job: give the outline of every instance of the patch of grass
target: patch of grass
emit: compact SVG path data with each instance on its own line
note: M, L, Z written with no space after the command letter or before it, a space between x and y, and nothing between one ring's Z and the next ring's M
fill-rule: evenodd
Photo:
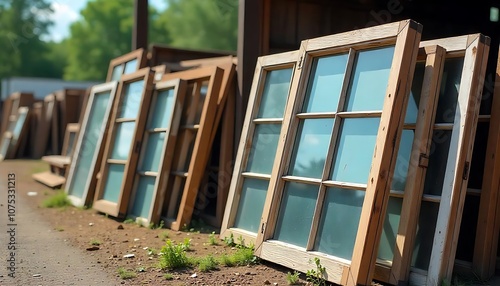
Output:
M218 243L217 239L215 235L215 232L211 232L213 233L209 234L209 245L218 245Z
M168 231L164 231L160 234L160 238L164 241L166 241L169 237L169 233Z
M173 280L174 278L173 274L169 273L166 273L163 275L164 279L169 280Z
M94 246L98 246L102 244L100 240L96 239L91 239L90 244Z
M182 248L186 251L192 250L191 249L191 239L187 238L186 237L182 243L180 243L180 244Z
M159 265L162 270L167 269L175 269L187 267L191 265L191 263L186 255L186 250L185 246L181 243L182 244L174 244L171 240L167 240L166 244L162 248L160 254Z
M214 255L209 255L204 257L203 257L196 261L196 262L198 265L198 269L202 272L207 272L209 271L218 269L218 261L212 256Z
M253 248L239 248L235 253L227 255L227 254L222 255L220 259L220 263L225 266L229 267L238 266L244 266L248 265L257 264L258 262L258 258L252 253L254 252Z
M150 256L154 256L158 255L158 250L154 248L148 248L147 251L148 251L148 255Z
M135 222L135 220L131 218L128 218L124 220L123 223L126 224L134 224Z
M232 247L236 246L236 244L234 240L234 236L231 232L229 237L224 237L223 241L227 245L225 246Z
M294 273L289 272L286 274L286 278L288 285L294 285L298 283L299 281L299 272L295 271L294 272Z
M312 269L307 271L306 274L306 280L314 286L326 286L326 282L325 277L326 270L324 266L321 265L320 260L319 258L315 257L314 260L315 266L316 264L316 269Z
M71 203L67 197L67 194L63 191L58 191L57 193L49 197L42 202L42 207L47 208L61 208L66 207L71 205Z
M121 279L125 279L123 280L129 279L136 278L136 273L132 271L130 271L122 267L119 267L117 271Z
M148 227L150 229L162 229L164 226L164 222L162 219L158 225L153 224L155 223L150 223Z
M58 226L54 228L55 230L60 232L64 231L64 228L60 226Z

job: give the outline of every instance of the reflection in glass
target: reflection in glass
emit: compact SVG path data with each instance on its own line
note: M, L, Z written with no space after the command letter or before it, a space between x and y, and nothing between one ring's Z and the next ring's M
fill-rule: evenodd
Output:
M156 177L144 176L139 176L139 179L135 197L133 200L133 204L131 214L136 217L148 218L151 206L153 196Z
M94 97L89 114L83 135L80 147L80 149L74 152L78 152L77 160L73 172L72 179L68 188L68 194L77 197L82 198L88 179L92 175L94 167L92 162L97 154L98 149L97 146L98 140L103 134L106 123L104 119L106 111L110 102L110 93L107 92L95 94Z
M23 112L18 114L18 117L16 121L15 126L12 132L12 136L14 140L17 140L21 134L22 128L25 122L27 114L27 112Z
M1 143L2 145L0 149L0 160L2 160L6 158L7 154L11 141L11 137L8 137L4 136L1 141L3 143Z
M447 168L447 162L451 140L452 130L435 130L433 134L431 147L429 159L429 164L427 170L427 175L425 179L424 188L424 194L435 195L440 196L442 192L445 174Z
M283 116L285 106L288 96L289 89L292 73L292 68L285 69L269 71L267 74L259 110L257 117L260 118L282 118Z
M310 83L307 90L307 97L304 104L303 112L336 112L340 95L342 88L348 55L346 54L318 58L314 59L311 76L309 80Z
M175 102L174 103L175 98L174 89L161 90L157 93L156 102L152 107L153 113L152 119L148 125L148 129L161 128L168 128Z
M243 183L240 200L234 226L241 229L256 233L258 232L261 217L266 196L269 182L265 180L246 178Z
M425 71L425 63L421 62L416 64L416 66L412 83L412 86L409 97L405 120L405 123L410 124L416 124L417 120L418 113L418 109L420 102L421 92L423 83L423 79Z
M132 119L137 117L140 108L142 95L144 84L144 80L140 80L127 84L125 84L124 97L120 107L119 114L118 118L130 118Z
M138 62L137 59L134 59L125 63L124 74L128 74L132 73L137 70L137 66Z
M290 174L297 176L300 176L314 178L321 178L326 158L333 126L334 119L307 119L300 122L295 143L291 166Z
M248 159L246 171L264 174L271 174L274 161L281 128L281 124L257 124L255 130L252 145Z
M343 258L349 260L351 259L358 228L365 191L352 190L348 190L337 188L328 188L324 204L315 245L315 248L320 252Z
M388 81L394 52L394 46L362 51L358 52L355 62L353 74L348 93L347 111L367 111L382 110L387 88Z
M156 172L159 170L160 160L162 154L165 137L166 136L165 132L159 132L157 133L150 133L147 141L147 145L142 163L138 170L143 171L151 171Z
M458 58L454 58L446 59L445 61L443 74L441 82L441 88L439 96L436 114L435 123L452 123L455 121L455 117L458 99L458 95L460 84L462 72L463 64L463 57Z
M439 204L431 202L423 201L421 206L419 219L415 241L411 265L416 268L424 270L428 270L432 248L438 213L439 208Z
M291 182L286 184L282 200L280 207L280 211L275 231L274 238L280 241L303 247L306 247L310 231L318 193L319 186L302 184Z
M389 197L388 205L382 234L379 246L378 255L378 259L380 259L388 261L392 261L394 256L394 250L396 242L396 237L399 225L401 211L402 205L402 199L394 197Z
M69 135L68 139L68 143L65 156L71 156L72 152L75 142L76 136L76 132L70 132Z
M114 67L112 72L111 81L116 81L120 80L121 74L122 76L123 69L123 65L121 64Z
M124 174L124 165L120 164L109 164L108 172L104 189L103 191L103 195L102 199L108 201L112 202L117 203L120 195L122 182Z
M380 119L381 118L347 118L343 120L340 132L340 137L337 145L336 152L332 174L332 180L337 181L366 184L368 179L373 156Z
M408 174L409 167L409 163L411 158L411 153L414 135L414 130L403 130L398 153L396 164L393 175L391 189L399 191L404 191Z
M114 143L112 152L111 157L112 159L127 160L129 156L130 149L132 144L135 127L135 122L123 122L116 124L116 135L114 139Z

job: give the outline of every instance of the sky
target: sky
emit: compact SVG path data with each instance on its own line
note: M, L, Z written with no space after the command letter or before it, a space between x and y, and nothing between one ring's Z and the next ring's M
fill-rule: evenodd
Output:
M60 41L69 35L69 28L70 24L80 18L80 12L86 5L89 0L50 0L47 2L51 3L52 10L54 11L51 16L51 19L54 23L49 30L50 35L43 40L50 40L58 42ZM166 7L166 0L149 0L149 4L152 5L159 10L164 10ZM119 1L117 0L110 0L113 1Z

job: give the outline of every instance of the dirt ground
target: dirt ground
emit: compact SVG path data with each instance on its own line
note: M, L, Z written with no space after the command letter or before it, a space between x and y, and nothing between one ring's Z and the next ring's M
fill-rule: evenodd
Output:
M2 227L0 239L0 257L8 257L8 228L7 224L8 212L6 204L8 173L16 174L16 215L18 232L17 243L20 249L17 254L17 280L10 277L3 266L0 271L0 285L166 285L287 285L286 274L289 270L280 266L262 261L255 265L234 267L219 266L218 270L203 273L194 267L170 272L173 276L173 280L166 280L164 271L159 269L159 259L157 255L151 255L151 250L159 251L168 238L178 243L191 238L191 248L187 256L201 257L211 254L217 257L224 253L232 253L238 250L233 247L229 247L217 237L218 245L209 245L210 229L193 229L183 232L178 232L167 229L150 229L108 217L93 210L70 207L51 209L41 207L41 202L57 192L32 180L31 174L47 170L47 166L43 162L26 160L9 160L0 163L0 194L1 214L0 227ZM121 279L117 272L120 267L135 273L137 277L130 279ZM93 243L98 245L96 250L89 250ZM123 258L128 254L133 254L134 258ZM305 277L301 276L301 282L305 284ZM9 264L2 258L1 264Z

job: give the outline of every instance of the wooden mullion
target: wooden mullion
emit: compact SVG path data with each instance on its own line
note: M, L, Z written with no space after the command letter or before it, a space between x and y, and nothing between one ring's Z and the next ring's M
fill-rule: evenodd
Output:
M421 26L413 22L401 23L396 43L390 75L379 128L375 150L364 200L350 268L345 280L347 285L371 285L376 263L378 246L383 228L383 224L387 207L391 181L389 177L394 170L398 148L398 143L401 137L409 94L413 77L420 38L420 32Z
M420 97L417 120L407 175L402 208L394 252L395 254L390 272L390 283L397 284L401 281L408 281L414 242L417 229L419 215L426 173L427 168L419 166L420 158L422 154L429 154L432 141L433 128L437 107L446 51L439 46L432 46L432 51L427 54L427 59L425 63L425 70ZM430 50L423 47L422 50Z
M321 184L322 180L321 179L317 179L305 177L302 177L287 175L280 178L284 181L289 182L294 182L308 184L317 185Z
M381 117L382 112L380 111L365 111L363 112L341 112L337 113L337 117L346 118L366 118Z
M335 118L337 114L336 112L319 112L315 113L302 113L296 114L296 117L299 119L316 119L331 118Z
M255 124L281 124L283 119L281 118L256 118L255 120L254 118L252 122Z
M242 177L247 178L251 178L265 180L269 180L271 176L272 175L256 173L248 172L242 172L241 175Z
M367 186L367 184L363 184L348 182L341 182L337 181L327 180L322 183L328 187L333 187L345 189L356 190L366 190Z
M357 53L355 52L357 51L350 47L349 51L346 68L345 70L342 87L340 95L339 102L337 108L337 114L344 111L345 107L345 103L347 99L351 77L352 72L354 68L355 61Z

